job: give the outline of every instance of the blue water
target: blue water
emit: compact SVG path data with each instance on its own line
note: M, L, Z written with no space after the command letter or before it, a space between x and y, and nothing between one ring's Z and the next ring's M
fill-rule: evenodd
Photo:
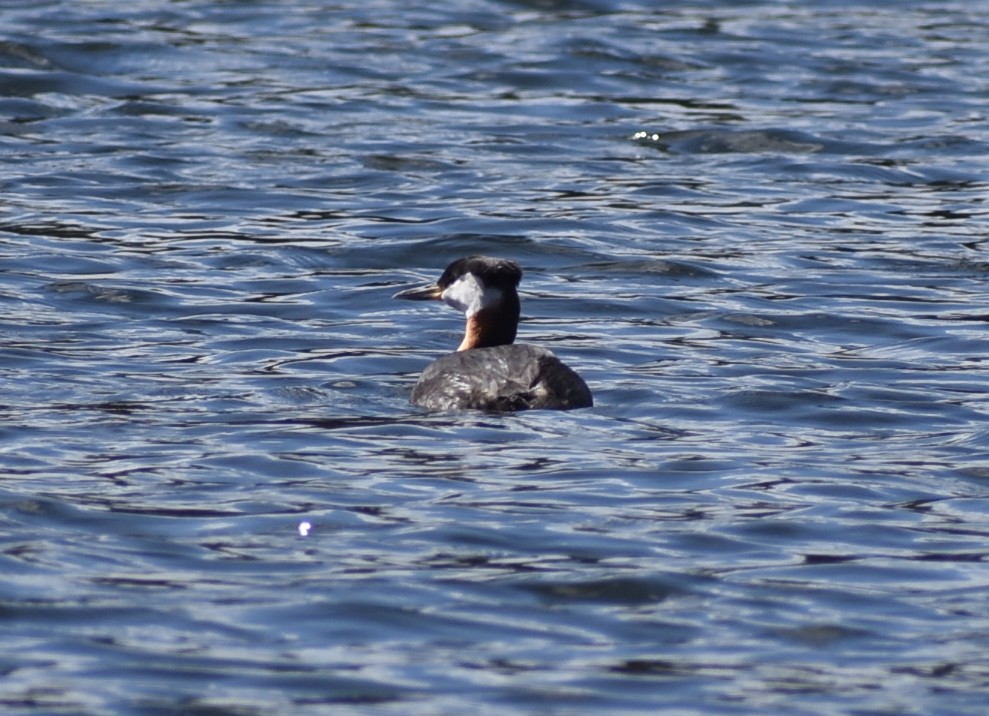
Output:
M989 2L651 2L471 0L414 7L395 1L7 1L0 10L0 305L2 312L0 431L0 705L6 714L836 714L983 714L989 687L989 59ZM461 318L442 306L392 301L395 291L436 278L448 261L474 252L510 257L524 265L522 340L550 347L592 385L595 408L571 412L425 414L406 402L418 371L460 341Z

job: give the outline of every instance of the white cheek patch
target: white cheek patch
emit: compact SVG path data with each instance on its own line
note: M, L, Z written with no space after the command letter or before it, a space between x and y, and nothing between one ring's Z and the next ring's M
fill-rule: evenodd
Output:
M445 289L441 295L442 300L447 304L456 309L463 312L469 318L484 308L497 303L501 297L501 291L485 287L472 273L466 273Z

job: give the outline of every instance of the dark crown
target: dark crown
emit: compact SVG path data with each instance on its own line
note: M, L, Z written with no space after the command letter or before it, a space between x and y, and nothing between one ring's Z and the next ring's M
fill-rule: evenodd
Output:
M522 276L522 268L515 262L510 260L483 256L469 256L455 261L448 266L436 284L443 290L465 274L471 273L481 281L486 286L502 288L517 288Z

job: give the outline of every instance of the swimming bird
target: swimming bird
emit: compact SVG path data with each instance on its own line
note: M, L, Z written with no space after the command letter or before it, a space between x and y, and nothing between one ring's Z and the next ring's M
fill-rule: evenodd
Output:
M500 411L544 408L565 410L593 406L591 392L582 378L547 349L531 345L514 343L521 310L517 288L522 276L522 269L515 261L483 256L471 256L452 261L435 284L405 290L395 294L395 298L418 300L440 300L466 314L466 327L464 337L457 351L437 359L424 370L412 392L411 403L432 410L478 409Z

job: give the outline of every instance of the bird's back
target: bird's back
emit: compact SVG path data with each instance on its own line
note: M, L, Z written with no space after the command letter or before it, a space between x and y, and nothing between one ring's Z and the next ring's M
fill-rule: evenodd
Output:
M525 344L513 344L454 352L442 357L426 367L411 396L413 404L432 410L482 409L487 410L516 410L537 408L566 409L589 407L593 404L591 393L583 379L547 349Z

